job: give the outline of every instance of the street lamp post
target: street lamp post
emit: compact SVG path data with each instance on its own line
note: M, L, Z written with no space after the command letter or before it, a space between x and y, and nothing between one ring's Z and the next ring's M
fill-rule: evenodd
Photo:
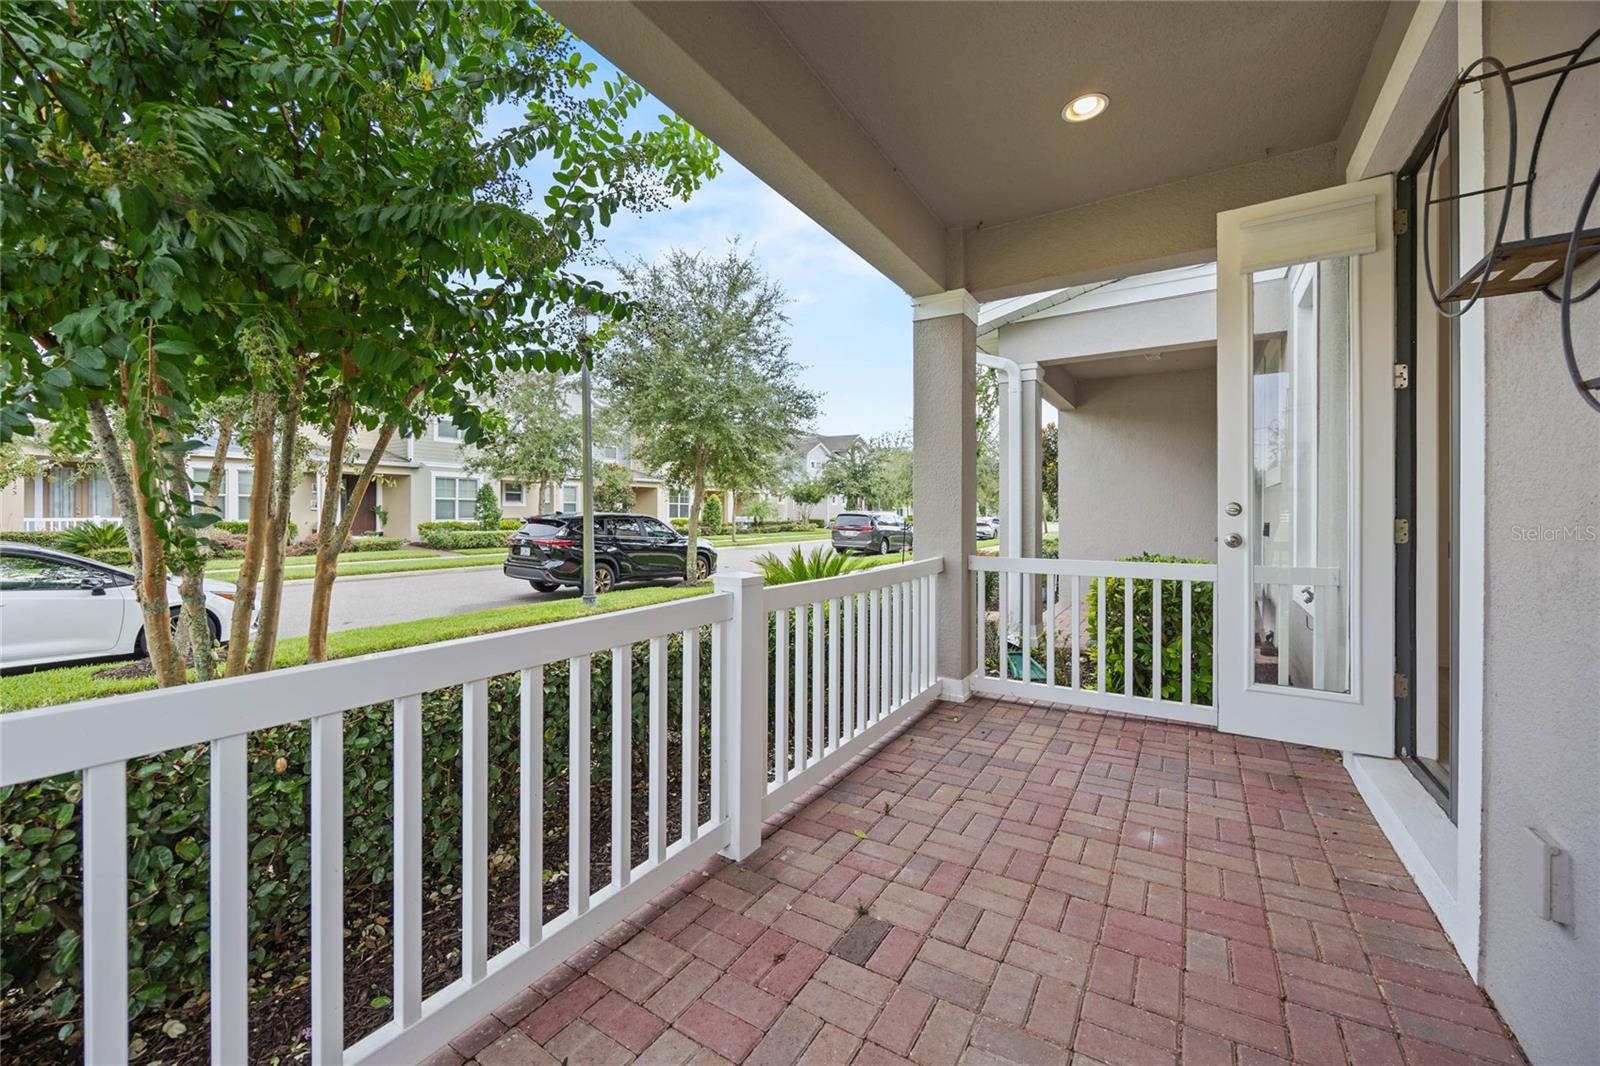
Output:
M595 589L592 420L591 372L591 339L586 319L580 338L582 431L582 553L583 561L582 602L585 607L594 607L597 602Z

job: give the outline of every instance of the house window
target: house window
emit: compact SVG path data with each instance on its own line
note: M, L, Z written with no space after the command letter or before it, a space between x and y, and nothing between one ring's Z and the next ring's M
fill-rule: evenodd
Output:
M433 482L434 492L434 519L439 520L471 520L475 518L475 502L479 484L475 478L435 477Z
M570 484L562 486L562 497L560 513L577 513L579 509L579 486Z
M236 475L235 506L236 521L248 521L250 517L251 499L251 494L253 490L253 470L237 470Z
M506 481L502 483L502 502L504 506L523 506L525 501L523 483Z
M76 517L76 484L65 470L57 469L47 477L50 517Z
M631 457L631 448L629 444L595 443L594 448L594 457L599 461L627 464Z
M439 416L434 425L435 440L444 441L461 441L464 437L464 431L459 427L447 416Z
M89 498L91 515L99 517L111 516L114 512L114 498L111 484L106 475L98 473L89 478Z
M691 513L691 495L688 489L674 489L670 491L668 501L668 517L672 519L687 519Z

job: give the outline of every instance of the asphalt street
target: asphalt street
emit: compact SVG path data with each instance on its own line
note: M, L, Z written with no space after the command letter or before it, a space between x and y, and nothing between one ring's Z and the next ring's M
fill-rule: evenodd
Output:
M505 577L497 563L494 567L453 569L364 577L348 575L338 578L333 589L330 631L334 631L471 612L576 596L577 592L538 593L525 582ZM304 635L309 623L311 584L310 580L285 583L280 632L282 636ZM719 570L755 570L752 560L770 550L786 552L793 548L789 543L780 545L717 549Z

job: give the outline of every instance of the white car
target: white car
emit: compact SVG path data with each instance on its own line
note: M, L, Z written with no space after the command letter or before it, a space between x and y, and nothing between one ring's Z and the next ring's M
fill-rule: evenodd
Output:
M976 526L975 530L977 539L982 540L994 539L998 537L1000 522L999 517L987 516L980 516L976 521Z
M0 545L0 669L146 655L142 613L134 591L135 577L128 572L88 558L46 548L9 543ZM214 639L223 640L230 629L233 611L234 585L207 579L204 583L206 607ZM169 578L168 602L175 618L180 601L178 578Z

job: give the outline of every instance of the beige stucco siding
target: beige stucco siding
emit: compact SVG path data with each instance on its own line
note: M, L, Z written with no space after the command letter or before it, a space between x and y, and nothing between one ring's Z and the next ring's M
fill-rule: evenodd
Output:
M1060 553L1063 558L1114 559L1147 551L1193 558L1215 560L1216 500L1216 371L1210 369L1079 381L1078 409L1060 413Z
M1593 1062L1600 1044L1600 768L1600 496L1600 416L1582 404L1562 364L1558 308L1538 294L1486 299L1486 618L1483 672L1485 735L1483 982L1535 1063ZM1547 136L1538 171L1535 224L1541 233L1569 228L1596 163L1593 145L1600 144L1600 108L1595 108L1597 76L1592 70L1573 74ZM1487 7L1486 51L1511 63L1576 46L1600 21L1600 4L1502 4ZM1525 844L1531 826L1571 852L1577 919L1571 930L1540 919L1530 904L1532 873ZM1574 308L1574 330L1589 375L1600 371L1594 339L1600 335L1600 297ZM1506 145L1501 113L1491 97L1487 171L1503 175ZM1518 89L1519 114L1536 116L1550 84L1548 80ZM1598 276L1593 264L1579 278Z

